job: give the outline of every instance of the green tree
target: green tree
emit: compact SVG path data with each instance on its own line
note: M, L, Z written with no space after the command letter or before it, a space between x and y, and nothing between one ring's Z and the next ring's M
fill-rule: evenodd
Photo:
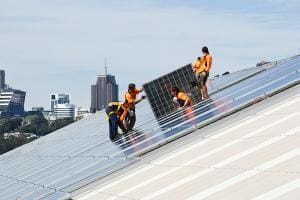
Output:
M38 127L36 131L36 135L40 136L44 136L48 134L48 132L49 134L51 130L48 125L42 125Z
M11 136L7 138L4 138L3 133L7 133L11 132L16 131L23 133L30 133L35 134L39 136L43 136L48 134L70 124L74 122L73 118L58 119L50 123L42 116L34 115L30 115L24 119L19 117L7 118L0 118L0 154L4 153L26 143L30 142L37 138L26 138L26 136L21 134L21 135L17 137Z
M62 119L58 119L54 121L51 123L49 129L50 127L50 132L52 132L68 125L74 122L74 119L70 118L66 118Z
M32 124L38 126L44 125L48 125L48 121L42 116L36 115L30 115L26 117L24 121L25 121L26 124Z
M13 117L15 118L10 118L8 121L8 122L10 126L11 131L14 131L16 129L20 126L21 126L22 122L23 122L23 118L19 117Z
M0 137L0 154L6 153L7 152L15 148L32 141L37 138L27 138L24 136L17 137L11 136L6 139L2 137Z
M19 132L24 133L29 133L36 134L37 130L37 127L35 125L31 124L26 124L28 125L25 125L19 128Z
M0 132L1 134L10 132L11 130L10 124L8 120L9 119L4 118L6 119L1 119L0 122Z

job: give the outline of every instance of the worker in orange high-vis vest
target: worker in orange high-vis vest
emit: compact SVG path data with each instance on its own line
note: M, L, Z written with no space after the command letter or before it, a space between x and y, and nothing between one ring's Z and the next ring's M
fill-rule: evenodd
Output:
M176 104L177 108L185 108L189 106L193 105L193 102L191 98L185 93L179 90L180 89L176 86L173 86L171 90L171 91L173 98L173 102Z
M121 118L121 122L122 120L123 122L128 115L128 110L134 112L135 110L135 105L139 103L144 99L146 98L146 96L142 96L141 98L137 100L137 95L141 93L144 89L143 88L139 89L137 89L135 84L134 83L130 83L128 87L128 91L125 93L125 97L124 104L128 109L127 108Z
M184 109L184 113L183 113L186 119L191 121L192 123L194 118L195 120L195 113L192 106L193 104L193 102L190 96L184 92L179 90L180 89L176 86L173 86L171 90L171 92L173 97L173 101L176 105L177 109Z
M205 68L204 63L204 59L202 57L198 57L196 61L193 65L193 70L197 76L198 74L199 76L199 72L200 73L206 69L202 69Z
M194 66L195 71L197 79L199 83L201 96L202 96L202 100L207 99L208 97L208 93L206 83L209 76L212 64L212 56L211 56L207 47L203 47L202 49L202 53L203 55L200 59L198 65L197 62Z
M144 99L142 98L137 101L136 98L137 100L137 95L141 93L144 89L143 88L139 89L136 89L136 87L134 83L130 83L128 87L128 90L125 95L125 102L126 100L129 105L131 104L134 105L138 103Z

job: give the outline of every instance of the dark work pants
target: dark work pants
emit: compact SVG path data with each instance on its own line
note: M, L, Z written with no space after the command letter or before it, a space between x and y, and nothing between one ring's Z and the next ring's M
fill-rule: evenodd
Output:
M111 114L109 118L109 136L111 140L114 140L118 134L118 129L119 119L116 113L112 114ZM106 112L107 116L111 111L112 113L112 109L109 107L106 108Z

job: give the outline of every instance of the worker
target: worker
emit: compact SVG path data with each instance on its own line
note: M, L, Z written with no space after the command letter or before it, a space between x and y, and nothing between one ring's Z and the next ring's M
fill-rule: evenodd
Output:
M128 87L128 90L125 95L124 107L126 108L123 115L122 115L120 119L122 123L128 117L128 113L130 117L135 117L135 105L139 103L144 99L147 97L143 95L140 99L137 100L137 95L141 93L144 89L143 88L139 89L136 89L136 85L134 83L130 83ZM134 125L135 121L134 119L133 122L134 120L133 124L130 125L129 129L132 129Z
M107 115L107 119L109 122L109 136L112 141L113 141L117 138L118 134L118 126L124 132L122 133L127 133L127 131L123 124L123 123L120 119L124 114L126 109L123 104L122 102L112 102L110 103L109 103L105 110Z
M138 94L142 92L143 92L144 89L143 88L139 89L136 89L136 85L134 83L130 83L128 87L128 90L125 95L125 100L128 104L130 106L134 106L140 102L144 99L145 99L145 96L142 96L142 98L138 100L136 100Z
M176 104L177 108L185 108L190 106L193 105L193 102L189 96L185 93L179 90L180 89L176 86L173 86L171 90L171 91L173 98L173 102Z
M198 57L196 61L193 65L193 70L196 76L197 82L191 82L190 84L190 88L192 88L196 86L200 87L199 88L200 94L201 94L201 98L203 97L202 90L201 91L202 86L202 82L203 82L200 75L201 75L202 72L205 72L206 68L204 64L204 58L202 57Z
M198 75L203 71L205 70L204 61L205 60L201 57L198 57L196 61L193 65L193 71L194 71L196 75Z
M203 100L207 99L208 97L208 93L206 84L207 80L208 79L212 64L212 57L209 53L209 51L207 47L206 46L202 48L202 52L203 56L199 59L198 57L198 62L195 63L194 67L195 71L200 87L200 91L202 99Z

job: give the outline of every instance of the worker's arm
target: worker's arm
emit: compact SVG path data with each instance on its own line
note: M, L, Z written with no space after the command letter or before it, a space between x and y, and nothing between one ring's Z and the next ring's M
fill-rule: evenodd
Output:
M185 104L184 102L183 108L185 108L189 105L190 101L190 100L189 96L185 101Z
M143 92L144 90L143 86L142 88L138 89L139 92Z
M135 101L135 105L139 103L146 98L146 96L142 96L139 100Z
M194 73L195 72L197 71L197 68L195 67L192 68Z
M191 101L191 99L188 94L182 93L179 94L181 99L185 101L184 105L182 107L184 108L188 106Z
M194 63L192 68L194 72L196 72L198 67L197 66L197 62Z

